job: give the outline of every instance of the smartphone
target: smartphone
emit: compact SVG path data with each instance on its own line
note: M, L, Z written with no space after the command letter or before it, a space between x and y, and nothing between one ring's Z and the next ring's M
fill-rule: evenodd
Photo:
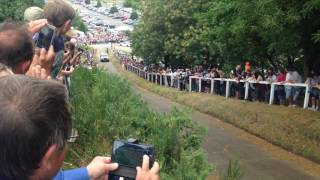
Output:
M126 141L114 141L113 146L112 155L111 160L112 158L112 162L115 162L119 164L119 168L115 171L109 173L118 177L135 178L137 173L136 171L136 167L138 166L142 166L143 159L143 155L148 155L150 160L149 165L150 169L153 165L155 157L154 148L152 145L134 143Z
M40 32L39 30L38 38L36 40L36 47L41 48L46 48L44 49L49 50L51 44L52 44L54 32L55 31L55 27L49 24L48 23L45 27L41 28Z

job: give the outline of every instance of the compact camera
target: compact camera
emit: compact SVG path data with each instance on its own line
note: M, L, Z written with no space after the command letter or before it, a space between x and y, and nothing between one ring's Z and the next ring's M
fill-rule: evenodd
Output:
M150 160L149 165L150 169L153 165L155 159L155 155L154 148L152 145L144 144L140 144L137 140L133 139L129 139L128 141L114 141L113 146L111 160L112 158L112 162L118 163L119 167L116 171L110 172L110 175L121 177L130 178L135 179L137 173L136 171L136 167L138 166L142 166L143 159L143 155L148 155Z
M41 48L45 48L47 51L52 43L54 35L55 27L49 24L48 24L42 28L41 29L39 32L38 36L35 43L36 43L36 47Z

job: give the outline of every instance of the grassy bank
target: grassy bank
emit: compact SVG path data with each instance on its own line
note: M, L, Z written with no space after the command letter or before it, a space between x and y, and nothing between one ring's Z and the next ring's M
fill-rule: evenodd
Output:
M75 166L85 165L96 155L110 155L112 142L117 139L127 139L131 137L136 138L146 143L153 144L156 150L156 157L161 166L161 179L205 179L212 169L206 160L206 156L200 145L206 130L191 121L190 114L187 110L180 111L176 110L168 115L160 115L150 111L145 103L132 91L128 82L113 75L104 72L100 70L89 70L81 68L76 71L72 77L71 95L70 99L74 125L79 132L79 140L70 146L66 162Z
M255 102L246 102L234 99L227 99L224 97L205 94L183 92L170 88L160 86L146 81L129 72L123 71L117 62L113 61L114 64L117 68L129 81L138 86L168 98L172 100L192 107L200 111L211 115L245 130L283 148L317 162L320 162L320 113L308 111L300 108L291 108L279 106L271 106L266 104Z

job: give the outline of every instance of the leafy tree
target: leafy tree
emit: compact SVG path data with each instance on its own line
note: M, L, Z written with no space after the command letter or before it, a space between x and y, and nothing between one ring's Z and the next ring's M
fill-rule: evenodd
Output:
M23 13L26 8L33 6L43 7L44 3L44 0L1 0L0 13L0 22L6 20L4 19L21 20L23 19Z
M133 11L130 16L130 19L135 20L139 18L139 16L137 12L135 11Z
M273 67L278 68L283 68L290 64L296 64L300 70L304 69L305 75L311 68L320 71L320 26L320 22L318 16L320 12L319 0L286 1L276 0L263 0L259 1L241 0L234 1L216 0L203 0L199 1L193 0L186 1L178 0L164 0L160 2L157 0L146 0L141 3L142 13L142 17L138 26L131 35L132 41L133 53L142 57L148 58L147 62L152 63L157 63L161 62L171 66L185 66L200 65L209 66L217 63L222 64L226 67L231 67L237 64L241 64L245 61L250 61L254 67L263 68Z
M141 4L140 0L125 0L123 4L124 7L130 8L130 7L134 9L139 9L140 8L140 4Z
M85 25L83 21L79 16L77 13L76 15L72 22L72 26L79 30L83 32L87 32L88 30L87 26Z
M132 7L133 5L133 0L125 0L123 4L124 7Z
M113 14L118 12L118 8L116 6L113 6L112 8L111 6L110 13Z

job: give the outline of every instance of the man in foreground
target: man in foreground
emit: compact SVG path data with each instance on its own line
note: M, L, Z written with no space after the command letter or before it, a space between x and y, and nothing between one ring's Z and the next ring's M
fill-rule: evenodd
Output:
M0 78L0 150L0 179L11 180L29 179L33 180L38 179L75 179L107 179L109 172L118 169L118 163L111 163L111 159L107 157L96 157L87 167L66 171L60 171L66 152L66 143L71 131L72 124L70 115L65 87L58 82L46 80L41 80L21 75L8 75ZM144 156L142 168L137 168L137 180L155 180L159 179L159 164L155 162L151 170L149 170L148 163L148 157Z

